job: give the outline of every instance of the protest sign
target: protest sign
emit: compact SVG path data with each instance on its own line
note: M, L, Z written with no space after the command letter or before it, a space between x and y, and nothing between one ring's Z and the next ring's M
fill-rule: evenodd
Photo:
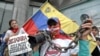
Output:
M30 47L30 45L28 41L28 39L29 39L27 34L21 34L14 36L10 37L9 42L8 40L8 44L9 56L19 55L20 54L28 52L32 50Z

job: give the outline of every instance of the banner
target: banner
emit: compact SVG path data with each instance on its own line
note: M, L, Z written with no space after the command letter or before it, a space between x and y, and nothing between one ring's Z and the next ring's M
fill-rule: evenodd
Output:
M19 55L20 54L28 52L32 50L30 47L30 45L28 41L28 35L26 34L22 34L18 35L10 37L9 41L8 42L8 46L9 56Z
M58 18L61 24L61 30L68 34L72 33L76 31L77 31L77 30L79 27L76 22L75 22L69 18L65 16L59 11L52 6L49 2L45 2L36 13L35 15L31 15L33 16L28 19L30 20L27 20L27 21L23 26L24 31L28 34L30 34L28 35L34 34L39 30L47 29L48 27L47 22L49 18L53 17Z

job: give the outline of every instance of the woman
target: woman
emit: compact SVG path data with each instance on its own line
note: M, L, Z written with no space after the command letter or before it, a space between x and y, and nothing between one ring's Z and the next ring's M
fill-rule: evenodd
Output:
M5 35L4 40L6 42L8 42L9 38L10 37L16 35L18 33L18 29L19 30L17 21L13 19L12 18L9 22L9 25L10 27L7 31Z
M15 19L11 19L9 22L9 25L11 27L7 30L3 40L5 40L3 41L7 43L10 37L16 35L18 33L19 29L17 21ZM8 49L6 48L4 52L4 56L8 56L9 54L8 53Z

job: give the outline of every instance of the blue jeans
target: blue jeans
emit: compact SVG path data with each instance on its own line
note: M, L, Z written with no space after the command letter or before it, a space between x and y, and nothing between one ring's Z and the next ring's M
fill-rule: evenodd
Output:
M0 56L4 56L4 51L7 46L5 42L2 42L1 46L0 47Z

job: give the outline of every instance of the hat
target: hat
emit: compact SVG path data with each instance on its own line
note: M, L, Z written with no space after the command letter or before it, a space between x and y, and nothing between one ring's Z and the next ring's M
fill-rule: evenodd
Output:
M58 22L60 25L59 19L55 17L51 17L53 18L49 18L47 22L47 24L51 26L52 25L56 25Z

